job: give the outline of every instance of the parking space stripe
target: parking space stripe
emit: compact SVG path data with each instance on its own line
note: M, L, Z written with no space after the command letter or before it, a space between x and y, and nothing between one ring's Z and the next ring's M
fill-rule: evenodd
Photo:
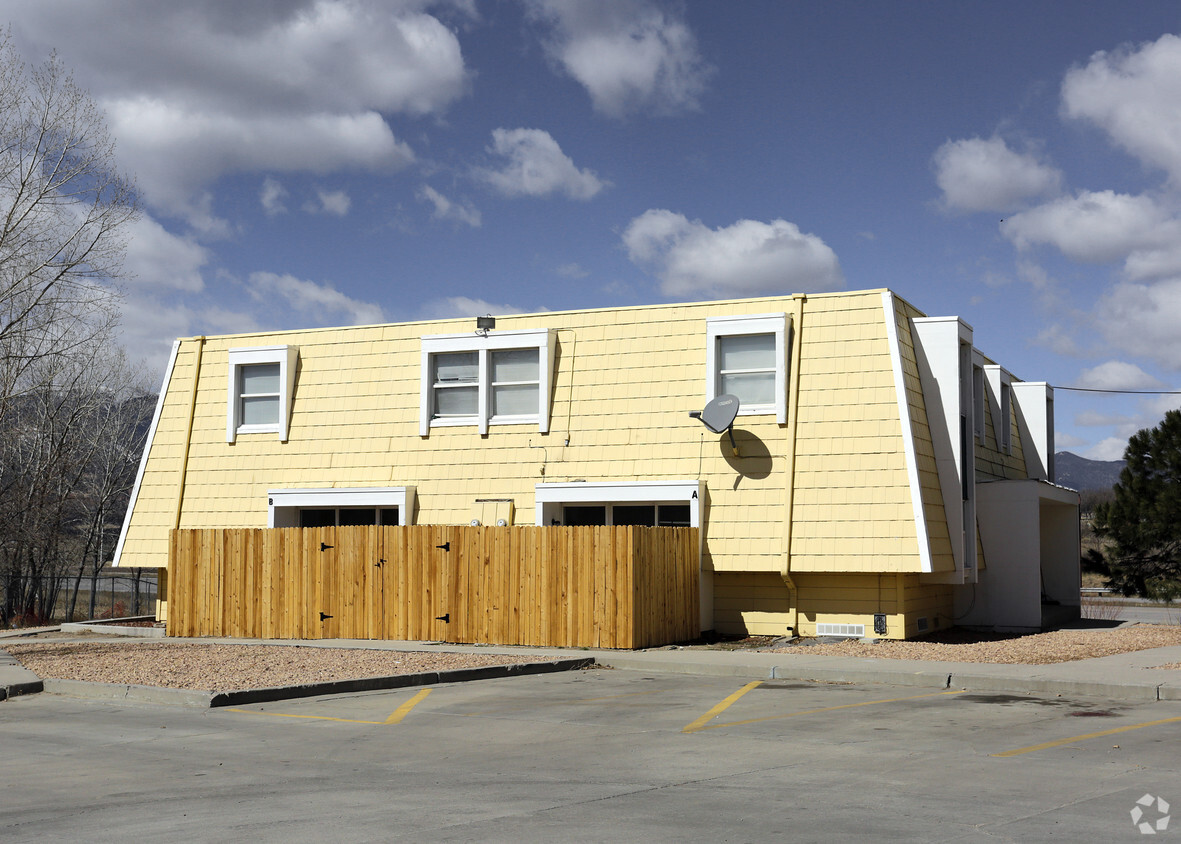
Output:
M337 717L270 712L240 709L236 708L228 708L221 711L251 715L298 719L327 721L343 723L348 723L383 726L385 722L353 719L335 718Z
M1181 721L1181 716L1119 727L1047 742L990 755L996 757L1011 757L1083 741L1165 724L1174 723Z
M763 681L754 681L744 686L713 707L706 713L683 728L682 733L690 733L705 729L709 721L724 711L748 692L761 685Z
M965 690L952 690L898 698L875 700L815 709L780 715L767 716L763 717L699 727L699 729L716 729L726 727L738 726L766 721L779 720L807 715L861 707L950 695L963 694Z
M422 690L412 698L404 703L397 709L386 719L385 724L390 725L400 723L410 712L415 706L423 700L431 693L432 689L428 688Z

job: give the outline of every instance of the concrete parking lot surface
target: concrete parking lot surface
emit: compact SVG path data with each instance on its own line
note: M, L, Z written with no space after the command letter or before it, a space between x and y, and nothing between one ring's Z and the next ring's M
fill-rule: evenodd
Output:
M1166 816L1155 797L1181 808L1181 755L1176 754L1181 702L1110 702L1089 698L662 674L620 670L589 670L205 710L161 705L118 703L45 695L13 698L0 706L0 841L176 841L827 841L942 841L1143 840L1130 814L1140 804L1140 822L1157 824Z

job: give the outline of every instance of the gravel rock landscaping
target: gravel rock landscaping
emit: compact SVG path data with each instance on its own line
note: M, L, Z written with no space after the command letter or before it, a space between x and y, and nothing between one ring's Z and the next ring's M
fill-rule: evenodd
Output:
M1067 629L1027 635L974 633L955 629L922 639L905 641L884 640L872 643L849 640L831 643L780 646L763 649L769 652L817 655L1003 664L1045 664L1066 662L1120 654L1155 648L1181 645L1181 626L1138 624L1133 626L1103 629ZM1181 666L1167 665L1162 668L1177 668Z
M139 685L219 692L469 668L520 663L522 658L507 655L421 652L269 645L199 644L159 642L123 642L60 641L4 644L3 648L41 679L64 679L127 685Z

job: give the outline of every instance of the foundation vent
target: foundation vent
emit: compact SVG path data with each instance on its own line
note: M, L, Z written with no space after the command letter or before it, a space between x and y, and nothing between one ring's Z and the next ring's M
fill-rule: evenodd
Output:
M849 637L865 637L865 624L816 623L816 636Z
M916 621L916 628L918 632L924 632L928 630L929 626L927 617L919 617Z

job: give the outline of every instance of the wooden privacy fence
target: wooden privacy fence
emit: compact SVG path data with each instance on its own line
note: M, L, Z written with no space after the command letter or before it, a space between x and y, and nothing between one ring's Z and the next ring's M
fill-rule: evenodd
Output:
M627 648L650 647L695 638L699 632L698 547L697 528L598 527L358 526L354 527L244 529L188 529L171 531L168 571L168 634L174 636L221 636L272 639L346 638L418 640L539 646Z

